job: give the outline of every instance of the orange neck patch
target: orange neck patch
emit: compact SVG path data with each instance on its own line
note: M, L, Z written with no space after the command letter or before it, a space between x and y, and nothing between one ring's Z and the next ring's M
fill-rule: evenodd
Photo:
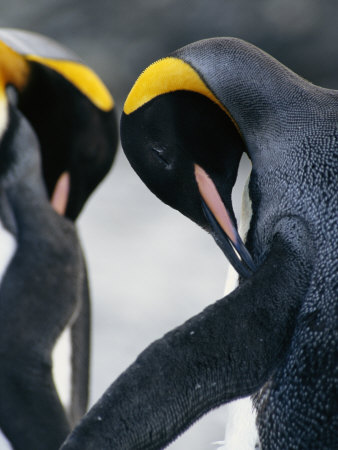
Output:
M13 85L19 90L23 88L26 82L29 72L29 66L22 56L18 54L2 42L0 40L0 138L7 126L8 120L8 103L6 95L6 87L9 83Z
M6 85L13 84L16 88L20 90L25 85L29 72L29 66L24 57L20 55L10 48L7 45L0 41L0 95L5 96L5 91Z

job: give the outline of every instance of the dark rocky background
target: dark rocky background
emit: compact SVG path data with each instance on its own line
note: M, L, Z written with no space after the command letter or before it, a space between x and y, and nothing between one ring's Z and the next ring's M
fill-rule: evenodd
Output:
M93 302L93 330L91 402L95 402L112 381L130 364L145 346L222 296L227 264L212 239L180 215L157 200L143 185L135 175L120 151L112 171L90 200L80 220L79 226L89 265ZM22 28L48 35L75 51L89 65L95 69L112 91L120 112L124 100L137 76L151 62L192 41L215 36L236 36L254 43L309 80L326 87L338 88L338 1L331 0L73 0L0 0L0 26ZM222 408L207 415L171 446L171 450L203 450L215 448L211 443L224 437L224 412ZM240 198L239 189L233 198L239 211ZM1 440L0 450L8 448ZM239 180L242 184L246 164Z

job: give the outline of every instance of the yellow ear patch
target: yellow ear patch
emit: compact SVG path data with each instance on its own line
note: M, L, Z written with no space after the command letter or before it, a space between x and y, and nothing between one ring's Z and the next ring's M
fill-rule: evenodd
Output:
M21 55L0 41L0 97L4 99L6 85L12 84L19 90L25 86L30 72L29 61L35 61L49 67L60 74L75 86L99 108L105 111L111 110L114 106L114 102L112 97L108 90L98 76L88 67L80 63L71 61L44 58L37 55Z
M180 90L187 90L202 94L214 102L222 109L228 113L226 109L207 86L197 72L187 63L180 59L172 57L167 57L157 61L149 66L138 78L130 92L126 100L124 107L124 113L130 114L154 98L160 95Z
M0 41L0 138L7 126L8 120L8 107L6 93L6 87L8 84L12 84L19 90L25 85L29 72L29 67L24 58L6 45Z
M2 42L0 40L0 96L3 97L5 96L5 89L7 84L13 84L16 88L21 89L25 85L29 72L29 67L23 56L17 53Z
M45 58L35 55L26 55L25 58L29 61L35 61L49 67L60 74L75 86L97 106L100 110L108 111L112 109L114 105L113 99L107 88L93 70L86 66L80 63L71 61Z

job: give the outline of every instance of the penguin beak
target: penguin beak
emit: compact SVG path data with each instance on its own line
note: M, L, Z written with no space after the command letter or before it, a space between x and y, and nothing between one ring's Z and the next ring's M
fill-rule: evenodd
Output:
M194 164L195 177L201 197L202 203L202 208L205 215L212 228L214 237L217 243L229 261L238 273L245 278L248 278L255 272L256 268L249 253L239 235L235 226L232 221L228 212L213 182L206 172L199 165Z
M69 172L63 172L57 181L51 199L51 204L53 208L57 213L61 215L65 215L66 210L69 196L70 186L70 176Z

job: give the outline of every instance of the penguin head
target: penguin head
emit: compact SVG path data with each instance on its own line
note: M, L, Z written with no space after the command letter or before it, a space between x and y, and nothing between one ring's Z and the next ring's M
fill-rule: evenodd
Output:
M248 277L257 269L238 234L231 201L231 193L236 177L240 158L243 152L247 153L252 163L252 169L249 190L253 213L253 228L258 222L266 224L258 231L251 227L249 239L255 239L257 246L250 242L257 263L267 250L272 238L274 225L285 212L280 207L285 192L293 183L294 191L299 189L299 175L305 168L309 146L323 130L331 130L336 118L337 102L334 94L307 82L260 49L244 41L233 38L214 38L191 43L149 66L137 79L126 100L121 121L121 139L123 148L132 166L149 188L164 202L177 209L211 233L232 264L242 276ZM289 205L294 203L291 195Z
M9 102L20 111L28 120L36 133L40 146L43 175L47 192L53 204L60 195L66 198L60 211L73 221L77 217L89 196L111 167L117 147L117 127L113 100L109 92L98 76L75 55L55 42L43 36L19 30L0 29L0 95L2 99L0 118L0 138L10 125ZM15 91L15 96L9 96L8 87Z
M152 192L167 204L176 209L211 233L234 266L242 276L249 276L254 268L250 257L238 235L231 199L232 189L235 183L240 159L246 147L237 126L227 110L218 100L197 72L189 65L180 59L168 57L153 64L144 71L136 82L125 103L121 121L121 136L123 149L132 166Z

